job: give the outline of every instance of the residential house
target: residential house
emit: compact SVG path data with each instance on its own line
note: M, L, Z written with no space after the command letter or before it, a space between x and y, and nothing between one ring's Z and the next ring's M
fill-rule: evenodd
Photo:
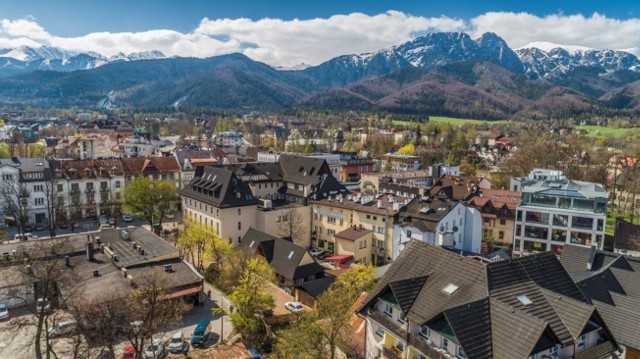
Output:
M415 171L421 168L421 160L419 156L410 155L393 153L388 153L381 156L381 167L383 171Z
M366 335L365 358L472 358L476 359L589 358L607 358L619 350L618 343L600 309L588 299L573 281L553 252L545 252L516 259L485 263L474 258L462 256L440 247L413 240L405 248L372 290L360 310L366 317Z
M274 270L278 279L279 286L293 294L293 288L304 283L324 277L324 269L310 254L306 248L295 244L291 241L273 236L250 227L243 237L237 249L248 251L252 255L260 255L267 261Z
M56 193L67 196L64 199L67 217L75 210L84 218L89 218L101 215L118 215L120 211L121 199L121 194L125 187L125 174L120 159L102 159L98 160L59 160L53 161L56 180Z
M506 243L511 245L513 242L513 236L515 229L515 220L516 208L520 200L520 192L504 190L484 189L478 189L468 199L466 203L480 211L483 223L482 228L482 238L484 242L490 241L500 243Z
M598 250L594 247L587 247L570 244L566 244L560 258L561 262L584 294L588 297L599 312L623 350L622 355L617 355L618 358L635 359L640 358L640 313L638 309L640 302L640 258Z
M175 183L176 188L181 188L182 184L181 185L180 167L176 158L172 156L165 157L143 157L121 158L122 165L124 170L126 183L130 183L134 179L140 176L149 178L155 180L167 180Z
M603 244L606 219L607 193L602 185L590 182L570 180L560 171L540 169L535 169L526 177L512 178L510 186L512 191L521 191L521 199L516 210L516 220L513 251L514 255L524 255L544 251L553 251L559 255L565 243L571 243L589 246L594 245L601 249Z
M415 239L426 243L469 252L480 253L481 245L481 233L482 219L479 211L472 207L465 206L463 202L452 201L445 197L425 197L413 198L407 205L402 208L398 214L398 221L394 225L392 244L392 259L395 260L410 240Z
M180 167L180 183L185 184L192 180L197 166L212 165L218 165L218 160L213 151L207 150L176 150L175 153L176 158Z
M44 158L18 158L15 157L7 159L0 159L0 174L2 177L2 184L0 200L4 215L11 216L14 220L19 221L19 217L23 216L26 224L44 225L48 224L48 215L47 208L48 202L45 190L50 184L50 169L49 162Z

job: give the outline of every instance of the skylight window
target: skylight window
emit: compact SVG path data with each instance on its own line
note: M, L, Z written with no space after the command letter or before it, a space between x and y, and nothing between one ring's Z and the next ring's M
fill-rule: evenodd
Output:
M448 294L451 295L459 288L459 286L451 283L442 289L444 290L443 291Z
M251 249L255 243L255 241L252 241L249 246Z
M521 293L516 296L516 297L523 305L528 306L532 305L534 303L523 293Z
M288 256L288 259L291 259L293 257L294 253L294 251L291 251Z

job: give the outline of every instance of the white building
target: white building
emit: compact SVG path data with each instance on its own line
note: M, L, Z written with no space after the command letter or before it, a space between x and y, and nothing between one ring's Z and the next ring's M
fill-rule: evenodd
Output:
M413 238L429 244L461 250L468 252L480 253L482 236L482 217L479 211L460 202L456 202L443 198L417 197L410 201L398 216L398 222L394 225L392 245L392 258L395 260L408 242Z
M606 218L606 211L608 199L607 193L601 184L570 180L560 171L541 169L534 169L527 177L513 178L510 185L511 190L522 191L521 200L516 210L516 221L514 237L514 255L522 255L552 250L559 256L565 243L570 243L587 246L596 245L599 249L603 247Z
M0 159L0 173L2 177L2 194L0 198L4 215L13 217L17 222L21 216L25 216L25 224L46 225L48 220L47 209L47 197L45 193L45 188L49 172L49 164L45 158L11 158L11 159Z
M240 147L244 145L244 140L242 132L234 131L226 131L224 132L220 132L212 136L213 143L219 146L226 147Z

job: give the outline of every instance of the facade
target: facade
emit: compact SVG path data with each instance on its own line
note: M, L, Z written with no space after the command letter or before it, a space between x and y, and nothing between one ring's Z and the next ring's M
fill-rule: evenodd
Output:
M513 178L511 182L511 191L521 191L521 200L517 207L513 251L514 255L524 255L544 251L553 251L560 254L565 243L570 243L589 246L594 245L601 249L603 245L606 219L607 194L602 185L594 183L570 180L560 171L535 169L525 178Z
M148 157L120 158L125 175L126 184L130 182L137 177L141 176L156 180L164 180L171 181L175 183L176 188L181 188L182 186L180 174L181 170L176 158L172 156L168 156L164 157Z
M372 290L359 311L366 319L365 357L393 359L402 358L449 358L498 359L575 358L580 359L609 357L619 350L618 342L600 312L578 288L551 251L511 260L484 263L471 257L463 257L451 251L414 240L410 242ZM553 273L553 285L549 280L549 273Z
M180 167L180 183L185 184L192 180L194 173L197 166L210 165L218 165L218 160L214 151L206 150L175 150L175 156Z
M65 213L67 217L74 216L73 212L77 212L80 218L90 218L102 215L119 215L121 194L125 186L125 177L121 162L118 158L108 160L63 160L55 161L54 169L56 180L56 192L64 196Z
M342 182L359 182L362 174L371 173L374 171L375 162L372 158L359 156L354 154L345 154L340 154L340 164L339 171L336 177Z
M223 147L233 147L237 148L244 145L244 140L242 132L234 131L227 131L223 132L220 132L213 135L212 140L215 145Z
M483 189L479 189L467 200L467 204L477 209L481 213L483 222L482 229L482 238L484 242L492 241L495 242L512 244L515 227L515 220L516 208L520 200L520 192L503 190Z
M347 195L339 194L316 200L311 203L313 219L312 224L312 244L337 255L353 255L355 261L378 265L384 264L392 260L392 243L394 223L396 216L400 210L407 202L407 198L388 195L368 196L357 193Z
M414 239L430 244L468 252L480 253L481 245L481 226L482 220L479 211L474 208L465 206L462 202L455 202L443 197L418 197L411 200L398 214L398 221L394 226L392 245L392 259L395 260L408 242Z
M415 171L421 168L421 160L419 156L406 155L394 153L388 153L381 156L381 168L385 171Z
M2 210L5 216L10 216L18 222L20 217L24 218L26 224L44 225L48 224L48 215L47 210L48 202L45 190L47 186L51 186L50 179L50 167L48 161L44 158L14 158L7 159L0 159L0 173L2 176L2 195L0 199L3 207Z

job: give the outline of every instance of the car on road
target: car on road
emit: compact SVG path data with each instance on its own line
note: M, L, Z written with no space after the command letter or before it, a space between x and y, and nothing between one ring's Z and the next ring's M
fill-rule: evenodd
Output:
M135 350L134 346L128 346L121 357L121 359L135 359Z
M114 225L115 223L115 218L111 217L110 217L107 222L110 225Z
M76 322L72 321L63 321L57 323L49 329L48 334L49 338L65 336L72 334L76 330L77 326Z
M42 297L37 299L36 304L36 313L40 314L43 313L48 313L51 309L51 305L48 299L46 298L42 298Z
M153 339L151 343L146 347L144 354L144 358L147 359L159 359L164 358L165 354L164 343L162 339Z
M320 248L313 248L309 251L311 255L311 256L316 257L322 255L324 253L324 249Z
M28 240L36 239L38 236L31 233L24 233L22 234L15 234L14 239L17 240L25 241Z
M171 338L170 342L169 343L168 351L171 353L182 353L183 349L184 339L184 334L180 331L176 331Z
M191 340L191 345L194 347L205 347L207 341L210 335L211 331L211 325L210 320L206 319L201 319L198 323L192 335Z
M4 303L0 303L0 320L4 320L9 318L9 313L8 309Z
M133 220L131 216L127 214L123 214L122 216L122 220L126 223L129 223L133 221L131 220Z
M294 313L299 313L304 312L304 307L303 307L301 302L286 302L284 305L286 309Z

